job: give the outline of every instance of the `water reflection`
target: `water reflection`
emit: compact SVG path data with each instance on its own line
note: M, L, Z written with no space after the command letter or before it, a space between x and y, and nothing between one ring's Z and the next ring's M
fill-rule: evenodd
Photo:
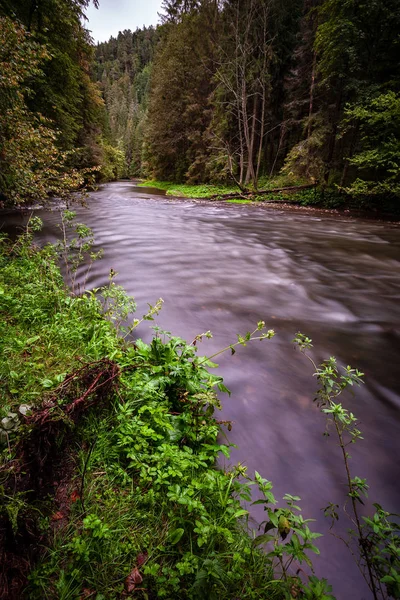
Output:
M204 204L155 197L154 190L136 187L128 181L108 185L89 196L88 209L78 208L79 218L94 229L97 248L104 248L104 258L94 265L87 283L91 288L105 284L111 267L120 273L117 280L136 298L140 315L149 303L161 296L166 302L158 321L160 326L188 339L210 328L215 335L204 350L208 355L234 340L236 333L248 331L260 318L277 331L277 338L240 349L234 357L222 356L219 367L233 396L224 400L223 418L236 422L229 439L238 445L231 459L247 463L250 473L256 469L273 481L278 498L287 492L302 496L305 515L318 518L317 530L327 533L320 543L323 557L316 561L318 571L333 582L338 600L369 598L369 593L344 547L329 534L320 509L332 501L343 505L344 481L339 452L332 439L323 438L324 420L312 402L315 386L308 362L292 347L291 340L299 329L314 339L316 361L335 354L342 363L355 365L365 373L366 385L351 399L366 439L354 449L352 462L355 474L369 479L372 500L382 503L389 511L398 509L400 466L398 459L400 384L397 373L400 356L400 234L396 225L248 206ZM46 224L41 239L53 241L57 235L58 214L42 214ZM143 325L139 335L148 340L152 333ZM7 226L13 226L20 218L8 215Z

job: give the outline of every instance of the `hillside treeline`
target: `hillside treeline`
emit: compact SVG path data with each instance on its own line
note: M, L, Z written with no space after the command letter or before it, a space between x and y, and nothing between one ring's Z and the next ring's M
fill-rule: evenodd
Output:
M400 6L397 0L366 2L359 0L166 0L163 4L162 24L156 28L124 32L97 47L93 72L104 94L110 139L125 155L128 174L192 183L233 180L241 187L258 188L261 181L281 173L292 181L315 182L323 186L332 186L359 198L377 198L400 195L400 70L398 58L400 49Z
M320 187L334 189L362 201L396 200L400 195L400 5L398 0L366 2L351 0L164 0L160 26L123 32L94 48L84 13L91 0L0 0L0 202L13 204L44 200L50 196L63 196L91 180L104 181L132 175L188 183L233 183L243 189L260 189L267 179L279 177L284 184L317 183Z
M112 179L123 173L124 158L108 141L106 128L107 118L103 100L97 84L92 80L90 71L94 53L93 43L86 26L85 11L91 0L0 0L0 203L17 204L44 201L50 196L62 197L79 188L92 179Z

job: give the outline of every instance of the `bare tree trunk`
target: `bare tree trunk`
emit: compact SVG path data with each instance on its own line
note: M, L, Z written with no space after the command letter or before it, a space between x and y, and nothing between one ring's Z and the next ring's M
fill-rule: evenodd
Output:
M309 110L307 130L307 138L308 140L311 134L311 118L313 111L314 92L315 84L316 61L316 53L314 50L313 57L313 62L311 78L310 93L309 106Z
M251 182L253 187L257 189L264 143L265 127L265 113L267 98L267 69L269 57L268 24L269 6L258 0L249 0L246 12L243 3L237 2L229 24L232 32L232 40L235 45L234 58L222 46L221 51L222 60L216 74L227 94L227 99L223 101L226 107L236 122L236 134L228 141L230 157L228 167L231 174L235 168L235 161L239 168L238 179L240 185L245 186Z
M259 143L257 156L256 173L256 183L255 188L258 189L258 184L261 162L262 154L264 138L265 122L265 116L266 94L266 89L264 84L262 92L261 111L260 126Z
M240 151L239 158L239 178L240 186L243 186L244 180L244 153L243 130L242 124L243 122L243 116L241 107L240 94L239 92L240 88L240 76L239 51L240 46L239 27L240 16L239 13L239 4L238 4L236 16L236 23L235 34L236 42L235 63L236 85L236 92L237 112L239 136Z
M284 124L281 124L281 129L278 146L274 161L270 171L270 177L272 177L273 173L274 172L277 160L279 154L286 129Z
M332 168L332 163L334 155L336 144L336 136L338 128L339 119L340 111L342 103L342 90L341 88L336 105L335 109L334 120L332 131L329 142L328 157L327 156L326 167L324 178L325 184L328 184L329 180L330 173Z
M259 141L256 169L256 183L255 188L258 189L258 184L261 162L262 153L264 140L265 122L266 92L266 83L265 79L267 72L267 37L268 15L268 8L263 5L263 46L264 50L263 57L262 71L260 79L261 93L261 109Z
M253 104L253 111L251 119L251 125L249 133L248 158L248 163L246 177L246 184L248 184L251 179L254 188L256 188L256 174L254 170L254 149L256 128L257 110L257 95L254 95Z

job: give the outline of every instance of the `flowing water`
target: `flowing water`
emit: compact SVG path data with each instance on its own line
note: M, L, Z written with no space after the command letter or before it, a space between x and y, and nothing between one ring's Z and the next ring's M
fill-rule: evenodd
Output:
M163 328L189 340L210 328L215 338L203 343L201 351L209 355L235 340L237 334L253 329L260 318L278 333L273 340L254 343L233 355L219 357L220 371L233 395L225 398L221 418L235 421L228 439L237 445L230 460L247 464L250 475L256 470L273 482L277 498L287 492L302 497L303 515L319 519L313 528L326 534L319 541L322 556L315 560L317 573L330 579L338 600L370 598L369 592L344 545L331 535L321 511L330 501L343 505L345 475L334 437L324 437L324 418L312 402L316 386L310 363L290 343L298 330L313 338L315 361L334 355L342 363L357 367L365 373L365 385L348 398L366 439L352 448L353 473L368 479L371 500L382 503L387 510L399 511L400 383L400 229L398 225L321 213L168 199L156 190L136 187L132 182L120 182L106 185L90 195L87 208L77 208L79 219L94 229L96 247L104 249L104 258L94 264L87 281L88 288L106 284L110 267L119 272L116 281L137 299L139 316L160 296L166 301L157 323ZM41 240L55 241L59 214L37 212L46 221ZM3 218L8 228L19 224L19 217L13 213ZM152 335L146 323L137 333L148 341ZM263 512L254 511L254 519L262 520ZM343 516L340 522L344 529L350 526Z

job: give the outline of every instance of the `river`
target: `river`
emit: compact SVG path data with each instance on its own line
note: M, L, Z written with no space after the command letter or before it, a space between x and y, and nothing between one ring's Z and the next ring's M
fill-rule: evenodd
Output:
M225 397L221 418L235 421L228 440L237 445L230 460L246 464L251 475L255 469L273 482L277 498L287 492L301 497L304 516L318 519L313 528L326 534L319 541L322 556L315 559L317 573L332 582L338 600L359 600L371 597L345 546L330 534L321 510L331 501L343 506L346 478L334 437L324 437L325 421L313 402L316 383L310 364L290 342L298 330L313 338L315 361L335 355L340 363L353 365L364 372L366 384L345 400L359 418L365 439L352 447L352 472L369 480L371 501L382 503L387 510L399 511L400 447L400 226L333 214L242 205L171 200L155 190L137 187L131 181L108 184L90 194L87 208L77 207L78 217L93 229L97 248L104 248L104 258L93 265L86 286L99 287L107 282L110 267L119 273L116 281L136 298L139 316L145 312L147 304L161 297L166 301L157 321L160 327L189 340L209 328L215 337L202 345L201 351L209 355L237 339L235 335L252 329L260 318L276 331L275 338L240 349L233 357L227 354L219 358L220 371L233 395ZM40 241L54 241L57 235L58 212L35 212L46 221ZM13 213L4 218L8 228L19 224L21 217ZM151 331L145 323L137 333L148 341ZM350 526L343 516L336 531ZM263 514L255 511L254 518L262 520Z

